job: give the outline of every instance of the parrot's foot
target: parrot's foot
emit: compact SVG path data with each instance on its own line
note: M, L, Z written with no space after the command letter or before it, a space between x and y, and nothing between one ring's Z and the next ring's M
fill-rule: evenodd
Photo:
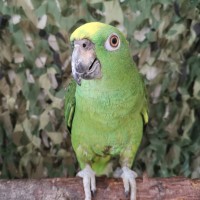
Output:
M125 195L128 196L130 191L130 200L136 200L136 182L135 178L137 177L137 174L133 171L127 167L122 167L122 172L121 177L123 180L125 192Z
M123 174L122 168L118 167L117 167L113 173L113 177L116 178L121 178L122 172Z
M87 166L86 164L86 167L84 169L77 173L77 176L81 177L82 179L83 177L83 183L85 195L85 200L91 200L91 190L93 195L96 193L96 186L95 173L88 164Z

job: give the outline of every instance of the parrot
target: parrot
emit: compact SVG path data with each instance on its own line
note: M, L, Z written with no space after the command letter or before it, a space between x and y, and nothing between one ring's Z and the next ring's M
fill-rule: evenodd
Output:
M99 22L89 22L80 26L71 34L70 39L72 49L71 64L73 77L66 91L64 112L66 125L71 135L72 146L76 155L81 170L76 174L83 179L83 184L85 200L91 200L96 191L96 177L104 175L117 177L123 179L124 191L126 196L130 196L131 200L136 200L136 181L137 173L131 169L138 149L141 142L145 124L148 122L148 104L146 88L142 77L135 65L129 48L129 44L122 32L117 28L111 25Z

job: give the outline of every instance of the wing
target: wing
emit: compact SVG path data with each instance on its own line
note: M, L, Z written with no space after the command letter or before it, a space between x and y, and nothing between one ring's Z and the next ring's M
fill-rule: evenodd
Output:
M143 96L144 99L142 108L141 113L144 121L144 125L148 123L149 119L149 115L147 114L149 114L148 103L148 97L146 88L143 80L142 80L142 84L143 88L141 89L143 89L144 97ZM141 78L142 79L142 75Z
M75 110L76 101L75 100L76 83L74 80L72 80L67 89L67 91L65 97L65 114L64 112L66 124L69 132L71 131L73 118Z

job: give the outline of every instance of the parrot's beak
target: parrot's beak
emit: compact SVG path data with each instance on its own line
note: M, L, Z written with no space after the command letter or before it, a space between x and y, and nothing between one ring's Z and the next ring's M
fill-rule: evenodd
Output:
M87 39L83 39L81 40L75 40L74 43L74 47L72 55L72 72L73 76L76 81L78 85L81 85L81 81L82 79L89 80L94 79L101 78L101 66L99 61L96 56L95 51L95 47L93 43L89 40Z

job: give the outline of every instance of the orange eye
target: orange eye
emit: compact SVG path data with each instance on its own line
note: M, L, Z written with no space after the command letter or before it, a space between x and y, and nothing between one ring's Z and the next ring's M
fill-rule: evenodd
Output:
M112 33L107 39L105 43L105 46L106 50L111 51L115 51L120 48L120 40L119 36L115 33Z
M110 41L109 41L111 46L115 48L116 47L119 45L119 39L117 35L113 35L110 37Z

